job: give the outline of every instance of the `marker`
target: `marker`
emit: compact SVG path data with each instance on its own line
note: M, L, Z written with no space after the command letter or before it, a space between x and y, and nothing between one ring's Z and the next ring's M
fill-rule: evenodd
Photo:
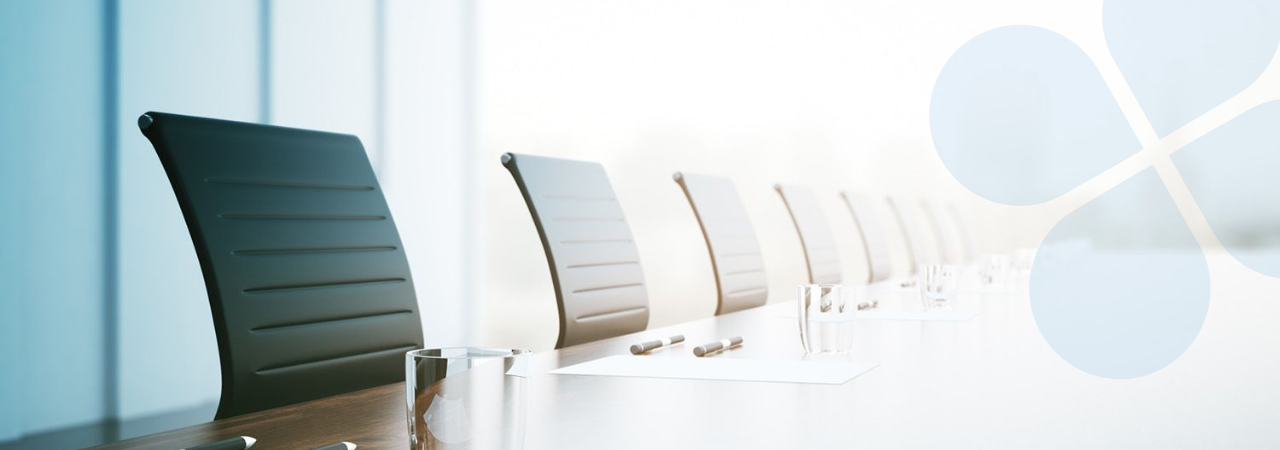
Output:
M693 351L696 357L702 357L712 353L735 347L741 345L743 342L743 338L739 336L735 336L730 338L706 344L696 347Z
M253 446L256 442L256 438L245 436L241 436L188 448L182 450L246 450Z
M315 450L354 450L357 446L356 444L349 442L344 442L337 443L314 449Z
M639 355L658 348L672 345L673 344L683 342L685 339L683 335L678 334L670 337L657 340L654 340L632 345L630 348L631 353L635 355Z

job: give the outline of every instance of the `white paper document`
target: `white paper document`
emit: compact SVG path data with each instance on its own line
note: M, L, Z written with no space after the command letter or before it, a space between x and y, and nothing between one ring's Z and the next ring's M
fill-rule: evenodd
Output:
M997 296L1013 296L1020 295L1024 292L1014 289L999 289L994 288L990 289L984 289L962 290L961 295Z
M962 322L967 321L979 315L976 311L897 311L873 309L856 312L855 318L861 320L884 320ZM795 310L794 304L789 308L777 308L777 318L796 320L799 312Z
M961 322L970 320L979 314L973 311L877 311L873 310L860 312L856 315L857 319L882 320L925 321Z
M615 376L629 377L732 381L770 382L841 385L876 367L879 363L756 359L651 357L626 355L615 355L550 371L551 374L564 375Z

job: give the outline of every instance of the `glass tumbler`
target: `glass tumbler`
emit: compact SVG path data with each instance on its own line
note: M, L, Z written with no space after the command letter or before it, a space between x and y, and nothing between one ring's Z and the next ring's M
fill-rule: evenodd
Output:
M957 302L958 282L957 267L953 265L920 265L920 282L921 297L926 310L953 310Z
M527 390L528 350L459 347L415 350L406 353L406 394L411 450L443 449L490 450L519 450L523 445Z
M798 294L800 337L805 350L808 354L831 353L847 353L851 346L854 334L854 316L858 306L854 298L855 290L849 286L834 284L813 284L798 286Z
M1007 255L983 255L980 267L980 275L981 287L985 289L1003 289L1007 287L1008 282L1007 278L1011 263L1011 258Z
M1020 248L1015 251L1012 261L1014 269L1021 273L1030 271L1036 255L1036 249L1032 248Z

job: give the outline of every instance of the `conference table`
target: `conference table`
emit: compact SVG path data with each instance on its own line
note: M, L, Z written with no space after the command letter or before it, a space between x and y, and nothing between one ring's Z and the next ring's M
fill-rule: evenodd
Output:
M528 390L524 449L791 448L1010 448L1276 448L1280 441L1280 387L1279 340L1268 322L1280 309L1262 300L1213 306L1199 340L1179 360L1153 375L1127 380L1104 379L1081 372L1057 356L1037 331L1031 304L1026 295L967 295L961 299L960 309L979 313L968 321L858 320L850 361L880 363L877 367L842 385L798 384L548 374L549 370L612 355L627 354L631 344L680 332L688 341L641 357L690 359L692 346L735 335L744 336L745 344L712 357L791 360L804 359L792 302L776 302L757 308L534 355ZM245 434L259 439L255 450L309 449L341 441L355 442L361 450L408 449L404 385L398 383L103 445L96 449L173 449Z

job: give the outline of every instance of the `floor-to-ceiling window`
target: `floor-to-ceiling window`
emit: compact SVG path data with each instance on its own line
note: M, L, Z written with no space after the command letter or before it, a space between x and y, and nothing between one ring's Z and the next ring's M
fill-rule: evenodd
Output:
M219 397L219 365L204 284L185 224L161 166L136 125L137 115L153 110L357 134L368 149L408 250L420 299L427 342L442 346L468 342L475 318L470 269L479 255L466 232L475 219L472 183L470 52L473 22L467 2L398 0L340 1L252 0L208 1L130 0L61 0L0 2L0 127L5 141L0 155L5 219L0 224L0 287L0 448L72 448L210 419Z

